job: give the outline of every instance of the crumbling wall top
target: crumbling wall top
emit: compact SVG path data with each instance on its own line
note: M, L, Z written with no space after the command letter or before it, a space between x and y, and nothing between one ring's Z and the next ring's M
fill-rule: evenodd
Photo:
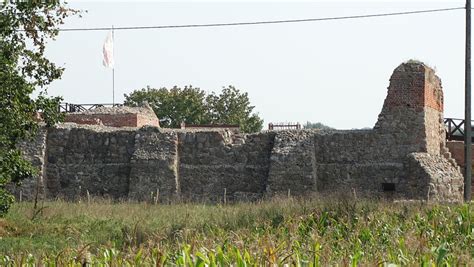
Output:
M388 88L388 94L384 104L384 109L387 109L399 107L412 108L419 111L425 107L429 107L439 111L443 111L443 96L440 78L435 74L435 70L421 62L411 60L401 64L394 71L390 79L390 85Z
M159 127L159 120L153 110L147 103L138 107L123 106L107 107L99 107L81 112L68 113L65 118L65 122L72 122L77 124L102 125L116 127L140 127L145 125L149 125Z

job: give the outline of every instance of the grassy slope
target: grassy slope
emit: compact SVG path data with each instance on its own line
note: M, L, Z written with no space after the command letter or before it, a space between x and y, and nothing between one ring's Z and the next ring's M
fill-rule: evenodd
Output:
M94 201L90 204L85 203L47 202L41 215L31 221L32 203L16 204L6 218L0 219L0 256L0 266L10 260L35 262L39 259L60 264L85 261L100 263L113 262L120 265L137 263L154 264L158 261L180 265L191 262L198 265L200 261L225 265L244 261L251 265L274 263L280 264L339 263L346 265L351 263L374 264L390 263L409 264L452 262L457 265L464 263L474 264L474 215L470 213L473 205L428 205L421 203L384 203L345 201L280 199L254 203L242 203L230 205L208 205L190 204L154 205L143 203L121 203L115 204L104 201Z

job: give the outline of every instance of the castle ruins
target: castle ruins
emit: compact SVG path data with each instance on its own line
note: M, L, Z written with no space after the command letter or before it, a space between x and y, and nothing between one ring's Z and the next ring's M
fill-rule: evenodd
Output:
M223 129L216 130L196 129L160 129L157 119L122 114L108 115L97 118L90 114L76 114L68 120L77 123L65 123L48 129L43 128L34 140L22 145L25 156L36 166L40 167L40 176L25 180L21 187L13 188L17 195L20 190L24 199L33 197L37 187L48 198L61 198L73 200L83 197L87 194L118 199L149 200L157 196L160 202L168 202L176 199L206 201L239 200L253 200L275 195L310 196L337 194L344 196L372 197L409 200L450 201L463 201L463 177L458 166L452 158L446 146L443 118L443 94L440 80L431 68L419 62L408 62L400 65L393 72L384 105L374 128L369 130L300 130L266 131L249 135ZM127 123L119 122L124 117Z

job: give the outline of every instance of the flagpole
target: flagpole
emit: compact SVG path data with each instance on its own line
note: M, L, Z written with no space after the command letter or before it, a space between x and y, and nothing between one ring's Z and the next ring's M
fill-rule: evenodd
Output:
M466 0L466 26L465 49L465 111L464 130L465 130L464 149L465 169L464 176L464 199L467 203L471 201L472 187L472 139L471 116L471 0Z
M113 93L113 106L115 106L115 63L112 68L112 77ZM112 41L114 44L114 27L112 24ZM113 46L113 54L115 58L115 49Z

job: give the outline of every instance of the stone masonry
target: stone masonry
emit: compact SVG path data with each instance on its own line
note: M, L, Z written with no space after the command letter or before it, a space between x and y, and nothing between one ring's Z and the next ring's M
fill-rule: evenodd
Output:
M449 149L449 153L459 166L460 166L461 170L465 170L465 161L464 146L464 142L462 141L448 141L447 140L446 145ZM471 191L474 192L474 174L473 174L471 187ZM472 151L474 151L474 145L471 146ZM474 155L472 155L472 162L474 162Z
M447 152L443 122L443 96L440 80L431 68L419 62L406 62L397 67L391 77L387 96L375 127L370 130L305 130L269 131L251 134L244 134L223 129L216 130L162 129L155 126L133 127L110 127L102 125L81 125L68 123L45 130L44 138L38 138L25 153L30 158L38 158L43 170L41 176L24 182L23 194L31 194L31 185L38 184L49 198L77 199L88 194L119 199L150 200L158 196L160 202L170 202L178 199L202 201L253 200L267 196L280 195L304 196L337 194L342 196L355 195L360 197L441 201L462 201L463 178L457 165Z

